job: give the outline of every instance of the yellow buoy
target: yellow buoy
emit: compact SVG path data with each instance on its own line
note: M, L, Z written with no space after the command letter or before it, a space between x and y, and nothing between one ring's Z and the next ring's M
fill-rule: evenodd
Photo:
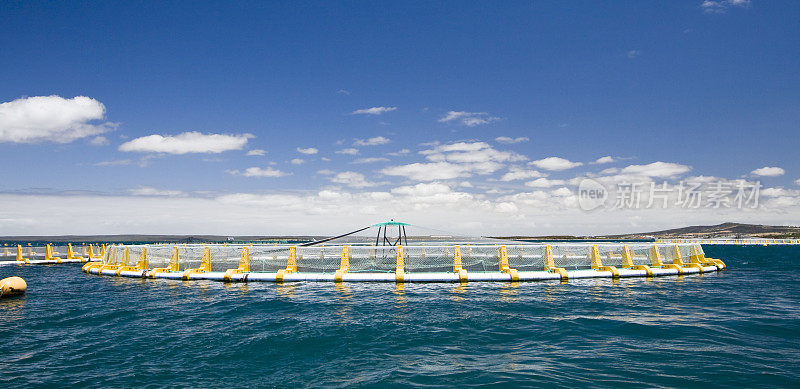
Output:
M15 277L10 277L0 280L0 298L7 297L24 294L27 289L27 285L24 279L14 276Z

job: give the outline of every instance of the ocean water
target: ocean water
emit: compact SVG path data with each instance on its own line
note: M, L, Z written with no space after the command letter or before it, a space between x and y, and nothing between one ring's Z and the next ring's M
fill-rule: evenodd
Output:
M27 280L29 291L25 296L0 300L0 388L67 386L92 387L125 386L235 387L402 386L438 387L465 386L501 386L685 387L760 386L799 387L800 376L800 247L761 247L705 246L707 255L725 260L729 270L715 274L612 281L607 279L510 284L407 284L402 288L391 284L234 284L100 277L81 273L79 265L0 267L0 278L17 274Z

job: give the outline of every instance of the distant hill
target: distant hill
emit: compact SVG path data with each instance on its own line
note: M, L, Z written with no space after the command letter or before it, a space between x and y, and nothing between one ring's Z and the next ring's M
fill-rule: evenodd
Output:
M648 236L665 239L672 238L743 238L747 237L770 238L800 238L800 227L792 226L776 226L749 224L733 223L723 223L718 225L704 226L694 226L658 231L606 236L607 238L622 239L626 239L639 238Z
M723 223L718 225L704 226L692 226L659 231L631 233L627 234L591 236L566 236L562 235L552 236L507 236L499 238L548 240L599 240L603 239L612 240L629 240L657 238L661 239L680 238L696 238L700 239L719 238L747 238L745 237L780 239L800 238L800 227L792 226L774 226L736 223Z

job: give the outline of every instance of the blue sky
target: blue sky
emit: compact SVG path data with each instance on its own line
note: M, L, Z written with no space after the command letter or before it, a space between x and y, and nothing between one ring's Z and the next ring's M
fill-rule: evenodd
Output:
M664 2L342 2L226 2L65 3L5 2L0 3L0 153L4 166L0 183L0 234L65 233L327 233L390 217L430 226L473 233L611 233L729 221L795 224L800 214L800 161L797 136L800 113L800 3L789 1L690 1ZM585 176L615 187L619 182L760 181L762 201L757 209L581 210L574 195ZM43 217L81 221L41 225ZM106 214L101 222L80 216Z

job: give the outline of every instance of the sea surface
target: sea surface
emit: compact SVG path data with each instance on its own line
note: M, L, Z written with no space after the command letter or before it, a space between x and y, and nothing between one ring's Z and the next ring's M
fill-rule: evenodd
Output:
M269 283L229 284L206 281L189 282L92 276L81 272L80 265L0 266L0 278L17 275L27 280L28 294L0 301L0 388L69 386L88 387L320 387L450 387L454 386L669 387L799 387L800 377L800 246L705 246L706 255L723 259L729 266L727 271L712 274L612 281L608 279L524 283L416 284L348 284L308 283L277 285Z

